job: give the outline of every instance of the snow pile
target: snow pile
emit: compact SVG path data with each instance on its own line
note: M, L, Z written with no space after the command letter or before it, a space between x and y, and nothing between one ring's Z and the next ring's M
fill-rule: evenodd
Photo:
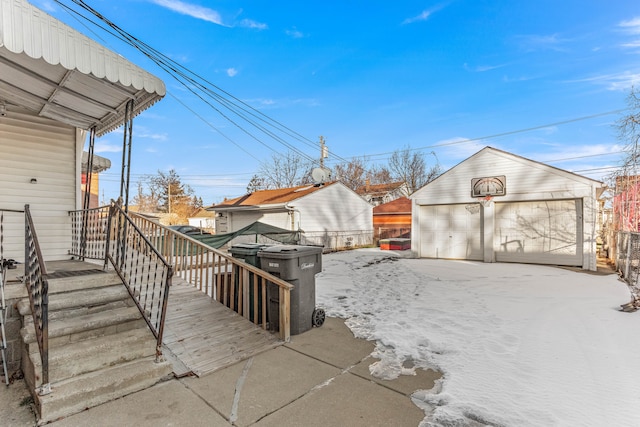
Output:
M346 323L357 337L378 341L375 354L381 360L370 367L372 374L388 380L412 372L405 361L419 368L435 367L445 375L433 390L416 391L413 400L426 411L423 425L467 425L472 421L499 426L640 426L640 314L618 312L619 304L629 301L628 288L613 275L601 276L552 267L516 264L488 264L471 262L401 258L402 252L363 249L323 255L323 272L316 276L317 305L324 308L328 315L346 318Z

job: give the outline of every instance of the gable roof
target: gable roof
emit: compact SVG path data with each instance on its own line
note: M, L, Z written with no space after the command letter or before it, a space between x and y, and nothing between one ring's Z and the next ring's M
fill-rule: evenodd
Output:
M403 182L392 182L394 183L371 184L360 187L356 189L356 193L362 196L367 195L384 195L394 191L406 184Z
M87 37L24 0L0 0L0 101L26 108L42 116L85 130L95 127L98 137L120 126L124 122L128 100L134 100L132 116L136 116L162 98L165 94L165 85L160 79L140 68L119 55Z
M373 208L373 214L411 214L412 210L412 204L411 200L405 197L401 197L393 201L383 204L377 206Z
M247 208L265 206L283 206L287 203L298 199L318 191L336 183L337 181L326 183L322 185L303 185L294 187L268 190L259 190L237 198L227 200L217 205L213 205L205 209L209 210L220 210L238 208Z
M451 175L455 173L455 169L459 168L463 164L475 158L491 153L511 158L513 160L523 163L525 163L550 170L563 175L574 180L576 180L604 185L601 181L587 177L553 166L505 151L488 146L487 146L455 165L432 181L426 184L411 195L410 198L413 199L419 198L422 190L439 182L446 179Z

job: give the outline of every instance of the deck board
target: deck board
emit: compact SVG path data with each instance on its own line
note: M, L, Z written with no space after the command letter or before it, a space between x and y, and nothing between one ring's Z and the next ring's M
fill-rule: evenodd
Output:
M170 354L166 357L174 362L174 373L178 376L192 374L202 376L251 357L259 353L276 347L283 344L275 335L254 324L175 276L170 292L163 342Z
M205 375L251 357L259 353L284 344L277 336L265 330L208 296L179 277L174 276L169 294L166 320L163 337L163 354L172 363L175 375L179 377L192 374L199 376ZM73 275L86 270L91 271L96 270L96 263L66 260L47 262L48 273L64 275ZM19 269L9 270L8 278L18 281L16 277L23 274L21 265ZM26 296L25 286L13 286L20 289L20 294Z

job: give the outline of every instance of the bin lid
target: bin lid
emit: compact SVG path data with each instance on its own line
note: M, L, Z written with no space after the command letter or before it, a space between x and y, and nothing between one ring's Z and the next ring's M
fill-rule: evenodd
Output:
M270 245L266 244L252 243L238 243L231 246L231 249L239 248L244 249L261 249Z
M228 251L233 255L248 256L254 256L262 249L270 245L262 244L239 243L230 247Z
M321 253L323 248L319 246L288 245L272 245L274 246L264 247L258 254L259 257L278 257L295 258L306 255L310 254Z

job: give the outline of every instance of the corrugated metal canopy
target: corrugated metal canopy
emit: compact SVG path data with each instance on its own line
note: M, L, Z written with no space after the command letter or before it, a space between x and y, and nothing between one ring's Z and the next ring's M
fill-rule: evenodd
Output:
M86 130L95 126L99 137L123 124L125 105L130 99L134 99L134 116L152 105L165 95L165 85L161 80L23 0L0 0L0 101L24 107L46 117Z

